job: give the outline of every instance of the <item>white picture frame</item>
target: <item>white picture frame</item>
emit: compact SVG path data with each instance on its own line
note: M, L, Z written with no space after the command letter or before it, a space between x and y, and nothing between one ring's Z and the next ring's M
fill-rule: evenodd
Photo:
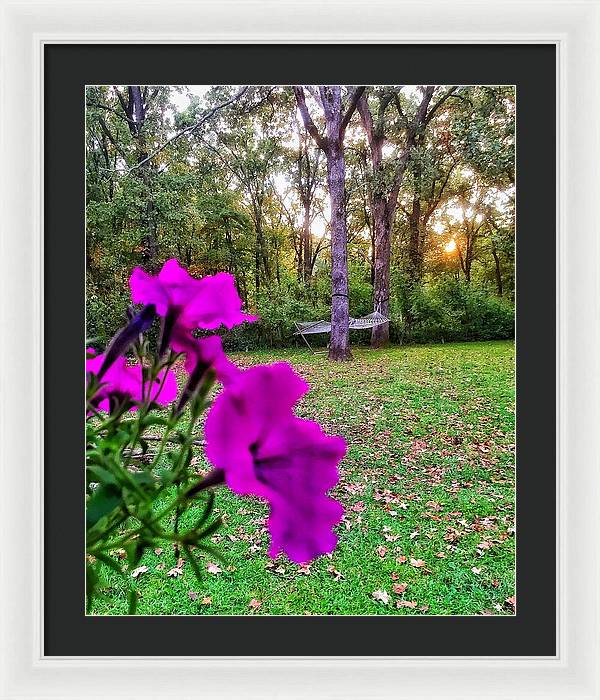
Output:
M600 251L595 209L599 200L600 128L600 2L596 0L482 0L476 1L310 0L187 0L1 1L1 87L0 334L2 354L0 365L1 544L0 595L0 699L13 698L213 698L485 698L600 698L600 526L600 472L595 441L600 425L599 387ZM42 89L44 44L57 43L551 43L557 46L558 285L557 334L558 457L555 476L558 489L557 588L558 650L555 657L510 657L455 657L403 657L350 657L110 657L49 657L43 655L43 530L43 372L43 186Z

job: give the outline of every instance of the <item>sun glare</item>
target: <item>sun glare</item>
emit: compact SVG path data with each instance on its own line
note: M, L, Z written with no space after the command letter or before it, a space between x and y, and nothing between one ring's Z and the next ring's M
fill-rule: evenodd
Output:
M452 238L444 247L444 251L447 253L452 253L456 250L457 246L456 245L456 241Z

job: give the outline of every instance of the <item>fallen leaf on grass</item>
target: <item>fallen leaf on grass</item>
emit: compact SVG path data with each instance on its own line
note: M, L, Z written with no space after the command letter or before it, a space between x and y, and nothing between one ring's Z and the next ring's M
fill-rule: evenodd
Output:
M389 542L393 542L396 541L401 538L401 534L384 534L384 539Z
M401 564L406 563L407 559L407 557L403 555L400 556L396 558L396 563Z
M402 594L406 589L408 585L407 583L394 583L393 585L393 589L394 593L398 594Z
M425 505L435 511L439 511L443 508L442 507L440 503L435 501L427 501Z
M222 569L217 565L211 562L208 562L207 567L207 569L208 573L216 575L222 572Z
M424 567L426 564L425 560L410 558L410 563L413 567L418 568Z
M251 599L249 603L249 608L253 610L257 610L261 607L262 603L262 602L256 599Z
M396 603L396 607L399 608L409 608L413 609L417 607L417 602L415 601L406 601L402 600L404 601L397 601Z
M472 567L471 570L474 574L478 575L481 574L482 569L477 567Z
M446 557L445 553L441 552L437 552L435 555L435 557L440 558L446 558Z
M332 564L327 567L327 571L332 574L335 580L338 581L344 578L343 574L337 570L335 568Z
M384 590L377 590L372 593L372 595L373 599L377 601L387 605L389 601L389 594Z
M201 603L204 605L208 605L212 604L212 599L210 596L206 596L202 598Z
M377 555L378 554L381 558L385 557L386 553L387 553L387 549L385 546L381 545L376 548Z
M167 576L174 578L176 578L183 575L183 568L185 564L185 560L183 558L179 558L176 566L171 569L167 572Z
M507 604L515 609L516 609L516 596L509 596L505 601Z
M134 578L137 578L142 574L148 571L148 567L146 566L140 566L132 571L130 575Z
M162 555L163 549L164 548L158 547L154 549L154 553L158 556Z
M188 598L192 601L196 601L198 598L198 593L193 591L188 591Z

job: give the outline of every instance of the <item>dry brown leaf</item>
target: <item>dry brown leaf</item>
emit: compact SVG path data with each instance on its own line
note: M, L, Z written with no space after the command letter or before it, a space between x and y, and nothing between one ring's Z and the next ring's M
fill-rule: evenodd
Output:
M327 571L333 575L335 580L338 581L344 578L343 574L337 570L335 568L332 564L327 567Z
M407 583L394 583L392 587L395 594L402 594L406 589L408 585Z
M389 594L384 590L377 590L372 593L372 595L373 599L377 601L387 605L389 601Z
M414 567L419 568L423 567L427 564L424 560L411 558L410 560L410 564Z
M148 567L146 566L141 566L134 569L131 573L132 578L137 578L144 573L148 571Z

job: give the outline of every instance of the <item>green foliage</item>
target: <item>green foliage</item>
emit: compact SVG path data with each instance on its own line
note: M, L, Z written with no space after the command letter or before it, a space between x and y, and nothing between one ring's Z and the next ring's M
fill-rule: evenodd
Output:
M86 570L87 610L92 613L106 586L106 573L114 572L122 579L128 602L128 612L135 615L138 599L136 588L136 568L145 554L158 547L171 546L188 561L192 571L201 578L194 550L216 554L209 540L221 524L221 519L212 517L214 496L207 488L218 481L207 482L190 468L195 451L194 428L201 414L209 405L207 397L214 381L214 371L209 369L189 393L184 393L168 413L152 400L148 390L141 392L146 395L139 402L122 393L111 396L109 414L97 410L103 384L92 371L88 374L86 440ZM161 372L170 372L179 356L169 352L163 359L149 351L149 344L147 340L136 343L134 353L142 367L143 387L152 386ZM194 521L185 527L180 526L181 518L191 507L194 512ZM148 447L151 439L157 440L154 452ZM119 562L120 557L127 560L127 571ZM136 405L133 415L129 410Z
M409 294L407 300L409 305L404 315L409 321L402 330L402 338L407 342L439 342L507 339L514 337L514 308L510 303L467 285L464 281L451 278L445 278L435 284L416 288Z

